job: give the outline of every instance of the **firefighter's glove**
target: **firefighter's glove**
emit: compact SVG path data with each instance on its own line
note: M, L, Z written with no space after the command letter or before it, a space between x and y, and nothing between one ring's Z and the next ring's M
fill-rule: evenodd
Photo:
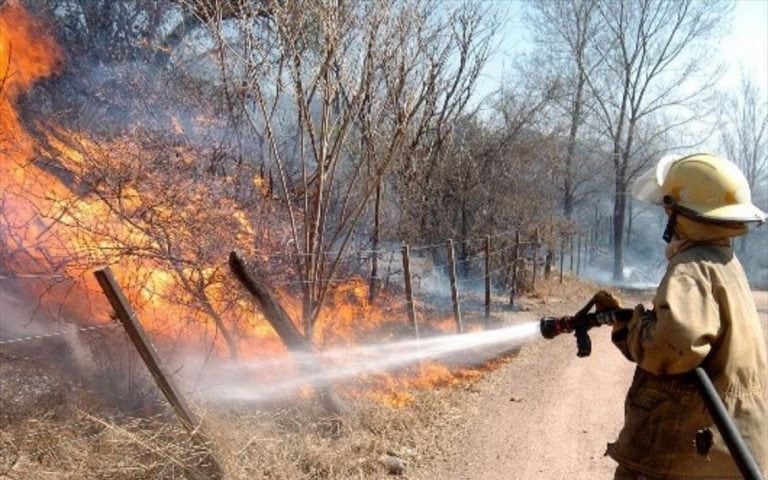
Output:
M619 298L607 291L601 290L596 293L593 298L595 306L595 311L598 313L605 311L616 309L621 307Z
M652 312L645 309L644 304L637 304L633 309L632 319L640 319L645 318L652 314ZM629 322L624 322L618 321L613 324L613 333L617 332L623 329L627 326Z

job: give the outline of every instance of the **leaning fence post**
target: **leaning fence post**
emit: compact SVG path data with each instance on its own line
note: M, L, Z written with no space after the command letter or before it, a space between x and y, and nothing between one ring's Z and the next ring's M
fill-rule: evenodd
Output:
M347 407L333 391L331 383L323 373L322 366L314 355L314 347L298 329L288 314L276 300L271 290L258 279L242 254L236 251L231 251L229 257L229 268L242 286L251 294L258 304L265 318L273 328L288 350L297 356L299 371L307 374L310 378L310 383L317 394L322 405L331 413L340 417L348 411Z
M418 325L415 313L415 308L413 300L413 296L410 269L409 244L403 243L402 248L402 254L403 270L406 299L406 307L409 320L412 329L415 337L419 339L419 332Z
M94 272L99 284L131 341L144 362L159 388L195 442L204 447L210 443L207 438L201 431L199 418L190 408L171 376L166 372L155 349L111 271L109 266ZM204 472L191 469L186 472L189 476L196 479L207 478L222 478L221 468L209 450L206 458L208 471Z
M450 285L454 316L456 324L456 331L459 333L463 332L463 327L460 308L460 304L458 292L456 269L455 253L454 248L453 240L449 239L448 242L449 266Z
M491 298L491 275L490 271L491 267L490 252L491 248L490 235L487 235L485 239L485 315L486 319L490 318Z

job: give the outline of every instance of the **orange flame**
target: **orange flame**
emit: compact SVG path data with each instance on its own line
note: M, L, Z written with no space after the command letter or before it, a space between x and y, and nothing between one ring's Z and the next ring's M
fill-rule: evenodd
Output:
M89 272L65 260L84 257L89 265L121 262L116 275L135 303L141 320L151 330L176 338L187 336L215 338L214 343L219 350L226 348L212 323L212 317L223 317L239 341L242 355L280 355L286 352L268 323L256 313L251 303L234 295L220 267L181 252L184 262L173 267L150 258L126 258L124 250L161 250L156 237L136 222L127 222L101 199L75 194L69 186L35 164L34 160L41 147L24 128L14 102L37 81L61 71L64 53L42 22L29 14L17 2L0 7L0 214L0 241L11 250L10 267L22 271L27 268L54 267L60 262L64 272L74 277ZM356 344L364 340L385 340L404 335L393 328L404 324L403 302L382 291L376 308L367 302L367 282L356 278L334 287L316 325L316 341L323 346ZM192 183L179 190L179 198L174 205L165 205L150 193L165 194L163 182L152 183L147 189L129 181L120 191L119 205L124 214L139 216L153 203L149 225L174 225L174 220L206 223L203 211L228 220L234 245L248 250L255 233L247 213L226 200L218 200L206 187ZM142 172L141 148L127 136L100 144L92 136L57 126L46 126L45 143L60 164L75 175L86 176L92 164L109 165L127 172ZM446 385L477 376L477 369L456 370L432 361L393 376L385 373L366 376L367 394L398 407L409 403L413 398L408 389ZM286 289L280 296L294 319L300 318L300 304ZM176 232L182 245L203 241L198 231ZM196 160L184 148L175 147L176 160L192 166ZM91 276L85 274L81 294L99 290ZM259 176L253 181L265 197L268 187ZM185 131L175 116L171 125L178 136ZM449 331L453 322L446 320L435 325Z

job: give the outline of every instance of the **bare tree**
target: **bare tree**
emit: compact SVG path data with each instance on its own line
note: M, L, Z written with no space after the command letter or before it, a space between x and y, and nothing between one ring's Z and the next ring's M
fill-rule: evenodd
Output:
M726 95L724 99L724 109L721 122L721 142L728 157L738 165L744 173L753 195L757 195L759 190L766 187L760 184L768 171L768 100L764 91L742 71L738 90ZM747 236L741 240L740 249L743 253L747 247Z
M584 178L578 174L584 171L578 159L584 158L584 152L577 149L580 129L588 112L585 105L588 100L587 78L602 60L602 56L594 54L595 42L600 26L600 22L596 0L557 0L544 2L530 2L530 15L539 49L545 56L545 62L552 75L560 78L565 103L562 109L568 121L568 132L565 144L565 155L562 160L561 175L563 198L563 213L569 219L572 215ZM540 70L541 61L537 59L537 65Z
M540 213L551 211L554 198L549 175L554 144L552 137L546 133L546 111L551 105L554 86L549 84L536 89L522 88L500 92L494 113L500 118L489 122L476 113L466 115L458 121L442 155L409 182L399 183L403 214L411 222L404 222L403 236L410 240L430 243L452 238L461 242L460 259L465 261L470 253L466 239L521 226Z
M645 167L650 158L637 158L637 132L643 123L665 112L674 113L669 122L653 134L646 135L649 141L706 114L698 103L706 93L710 92L717 72L706 62L702 42L714 39L727 8L725 3L705 3L688 0L671 2L659 0L620 1L606 0L597 4L602 26L599 40L594 43L596 54L604 57L604 61L586 79L595 100L594 112L597 118L597 127L607 136L611 143L614 185L613 230L614 261L613 275L616 280L623 278L624 248L624 230L628 186L639 171Z
M446 139L452 120L462 113L487 54L493 29L484 19L484 7L470 3L437 8L437 2L403 1L359 3L360 2L319 1L272 3L267 19L242 6L231 21L223 20L223 15L210 14L208 24L217 44L217 52L232 111L247 122L255 135L265 139L264 161L277 171L282 199L289 213L295 275L302 288L304 334L311 339L315 322L348 247L356 240L356 233L369 199L376 193L381 178L396 160L409 159L414 169Z

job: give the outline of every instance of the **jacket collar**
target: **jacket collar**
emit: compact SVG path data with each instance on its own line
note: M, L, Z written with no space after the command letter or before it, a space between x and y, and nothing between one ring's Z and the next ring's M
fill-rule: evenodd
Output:
M675 235L670 243L666 245L665 254L666 258L670 260L679 253L699 245L710 245L730 247L731 243L730 238L724 238L701 241L697 241L680 237Z

